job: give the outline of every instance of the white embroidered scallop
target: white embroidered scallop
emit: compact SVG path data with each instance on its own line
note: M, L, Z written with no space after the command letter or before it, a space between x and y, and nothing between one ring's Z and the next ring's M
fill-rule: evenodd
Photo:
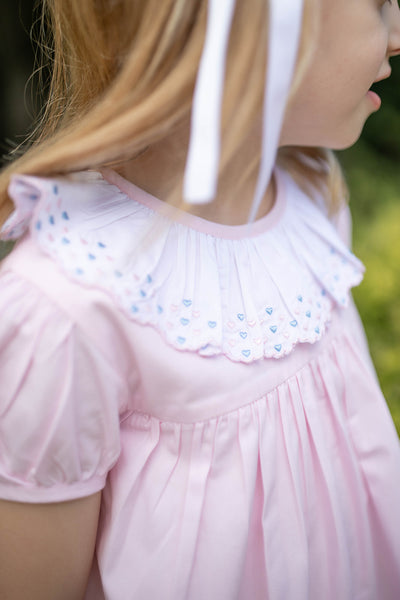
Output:
M279 358L288 354L297 343L315 343L324 333L334 308L347 306L350 288L362 281L363 265L344 245L334 227L317 206L283 172L278 172L278 200L274 210L274 222L269 218L256 222L252 228L216 226L203 220L172 209L129 184L129 196L97 173L83 173L55 180L26 176L14 177L9 190L17 208L2 228L2 239L17 239L29 228L40 247L58 263L68 276L84 285L97 287L112 295L115 302L134 321L155 327L169 344L180 350L193 351L206 356L223 354L235 361L249 362L265 357ZM125 181L109 173L108 179ZM237 235L247 231L249 235Z

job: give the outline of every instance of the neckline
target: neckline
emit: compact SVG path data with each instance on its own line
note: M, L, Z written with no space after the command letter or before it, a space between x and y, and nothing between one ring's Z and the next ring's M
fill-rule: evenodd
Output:
M286 206L286 188L283 173L277 168L274 173L276 181L276 194L275 201L270 211L264 216L254 222L240 225L227 225L211 221L189 213L181 209L173 207L147 192L126 179L111 168L105 167L100 172L103 179L108 183L116 187L125 195L131 199L164 216L189 228L216 238L241 239L259 236L274 227L281 218Z

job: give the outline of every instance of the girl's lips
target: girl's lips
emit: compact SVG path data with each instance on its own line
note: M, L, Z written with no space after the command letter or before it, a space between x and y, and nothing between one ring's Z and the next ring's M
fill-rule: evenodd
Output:
M377 110L381 107L382 101L379 95L375 92L371 90L370 89L367 93L368 98L370 99L376 110Z

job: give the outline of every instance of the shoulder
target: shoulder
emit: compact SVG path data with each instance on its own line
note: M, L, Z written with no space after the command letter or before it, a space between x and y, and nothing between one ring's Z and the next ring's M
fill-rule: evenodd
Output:
M43 251L30 235L26 235L3 261L0 268L0 293L1 319L3 327L11 326L18 330L21 339L22 328L29 330L32 337L40 331L48 337L48 350L52 345L49 340L55 341L62 330L74 345L82 348L101 364L106 364L116 378L123 378L125 368L120 349L124 332L124 318L116 308L110 296L100 289L84 287L68 276L58 263Z

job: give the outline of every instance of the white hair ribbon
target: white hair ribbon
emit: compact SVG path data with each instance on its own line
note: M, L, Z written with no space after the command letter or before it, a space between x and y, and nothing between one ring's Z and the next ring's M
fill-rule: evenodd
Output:
M187 201L194 204L202 204L212 201L216 195L218 178L221 140L221 115L224 85L226 60L231 26L234 13L236 0L208 0L208 18L206 36L198 73L193 102L190 142L184 180L184 196Z
M205 43L199 69L193 101L191 131L188 156L184 180L184 197L187 202L195 204L206 203L213 200L217 192L221 139L221 113L225 75L226 58L232 21L235 8L235 0L209 0L207 29ZM267 74L264 101L264 115L261 165L255 194L249 220L254 221L270 179L275 162L285 110L295 68L302 26L303 0L269 0L269 22Z

